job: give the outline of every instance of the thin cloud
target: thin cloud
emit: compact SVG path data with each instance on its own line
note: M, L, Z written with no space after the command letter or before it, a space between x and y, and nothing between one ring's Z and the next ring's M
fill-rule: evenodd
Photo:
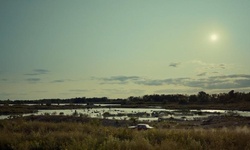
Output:
M213 70L219 70L224 69L222 70L227 69L228 65L224 64L220 63L222 64L207 63L199 60L194 60L192 61L191 62L191 63L199 66L199 68L204 70L204 69L208 70L206 69Z
M213 76L206 78L195 79L191 79L179 82L178 84L181 85L189 87L201 88L206 89L226 89L237 88L241 88L250 87L250 75L236 74L233 75L214 76Z
M148 79L144 79L144 81L138 81L134 83L138 84L152 86L168 85L178 85L182 84L188 80L190 80L190 78L170 78L166 79L162 79L154 80Z
M222 69L225 69L226 68L225 64L221 64L218 66Z
M74 81L76 80L66 79L54 79L56 80L52 80L51 83L60 83L67 82Z
M244 74L239 74L225 75L217 76L203 77L206 73L199 74L201 75L199 76L204 78L177 78L157 79L148 79L136 76L123 76L106 78L102 78L101 80L106 82L102 82L102 84L122 84L133 83L138 85L153 86L173 85L186 87L190 88L205 89L211 89L209 90L215 89L219 89L246 88L250 88L250 75Z
M197 76L204 76L208 73L206 72L202 72L204 73L197 74Z
M250 75L242 74L231 74L233 75L228 75L214 76L210 77L210 78L217 79L223 79L230 78L236 79L240 79L244 78L242 79L246 78L250 78Z
M141 78L137 76L113 76L109 78L104 78L104 80L109 81L124 81L133 80L137 80Z
M107 84L105 83L112 84L125 84L129 82L133 82L136 81L141 80L141 78L137 76L111 76L113 77L105 78L101 78L99 79L103 81L103 84Z
M168 65L171 67L175 67L175 68L179 66L181 64L178 62L173 62Z
M45 74L49 72L49 70L43 69L34 69L33 71L38 73Z
M4 78L2 79L0 80L2 81L7 81L9 80Z
M236 85L241 85L242 88L249 87L250 87L250 78L248 79L240 79L235 81Z
M153 86L159 86L164 84L164 80L153 80L147 79L143 81L138 81L134 83L137 84L144 85Z
M67 81L65 80L59 79L57 80L53 80L52 83L61 83Z
M43 69L35 69L30 73L24 74L30 76L35 76L39 75L48 74L49 72L49 70Z

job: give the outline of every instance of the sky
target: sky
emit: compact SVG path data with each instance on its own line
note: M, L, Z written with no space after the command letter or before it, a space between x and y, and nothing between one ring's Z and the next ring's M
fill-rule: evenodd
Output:
M250 92L250 69L249 65L250 47L250 0L244 0L161 0L51 0L42 0L38 1L26 0L0 0L0 100L27 100L55 98L93 97L126 98L130 96L141 96L149 94L197 94L200 90L209 93L226 93L232 90L240 92Z

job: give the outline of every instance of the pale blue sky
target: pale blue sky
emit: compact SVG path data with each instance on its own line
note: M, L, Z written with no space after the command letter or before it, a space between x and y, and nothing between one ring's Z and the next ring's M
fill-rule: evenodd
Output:
M26 0L0 0L0 99L28 99L86 97L94 97L125 98L131 96L141 96L147 94L174 94L178 93L187 94L197 93L202 90L209 93L227 92L231 90L250 92L250 69L249 65L250 47L250 8L250 0L209 0L205 1L191 0L161 0L104 0L70 0L42 0L38 1ZM212 35L216 36L215 40L211 39Z

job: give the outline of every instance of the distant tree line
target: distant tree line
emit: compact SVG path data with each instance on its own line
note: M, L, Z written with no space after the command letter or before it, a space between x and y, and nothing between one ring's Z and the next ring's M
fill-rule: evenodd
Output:
M248 93L234 92L236 91L232 90L227 93L213 94L210 95L203 91L198 92L198 94L188 95L179 94L167 95L163 94L161 95L157 94L149 95L145 95L141 97L134 97L132 96L128 98L129 103L130 102L143 103L147 102L148 103L161 103L166 104L170 103L189 104L189 103L192 104L199 103L197 104L214 103L234 103L244 101L250 102L250 92Z
M80 97L75 97L77 98L63 99L48 99L32 100L1 100L0 103L3 104L7 104L5 103L12 104L37 104L42 105L61 104L76 104L93 103L107 103L111 101L106 97L97 98L97 97L92 98Z
M0 103L3 104L37 104L41 105L62 104L64 103L69 104L80 104L84 103L88 104L99 103L108 103L129 104L148 104L152 103L165 104L175 103L182 104L203 104L212 103L214 104L219 103L224 104L229 103L246 102L250 102L250 92L248 93L240 92L236 92L232 90L227 93L213 94L207 94L206 92L202 91L201 91L196 94L189 95L181 94L160 94L162 95L157 94L140 96L136 97L137 96L131 96L126 99L109 99L106 97L97 98L99 97L88 98L84 97L79 97L67 99L52 99L30 100L1 100Z

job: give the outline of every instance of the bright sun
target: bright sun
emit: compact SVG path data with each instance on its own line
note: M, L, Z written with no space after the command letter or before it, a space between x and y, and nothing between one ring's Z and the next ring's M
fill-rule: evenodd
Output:
M214 42L218 40L218 35L214 33L215 34L211 34L210 36L210 40Z

